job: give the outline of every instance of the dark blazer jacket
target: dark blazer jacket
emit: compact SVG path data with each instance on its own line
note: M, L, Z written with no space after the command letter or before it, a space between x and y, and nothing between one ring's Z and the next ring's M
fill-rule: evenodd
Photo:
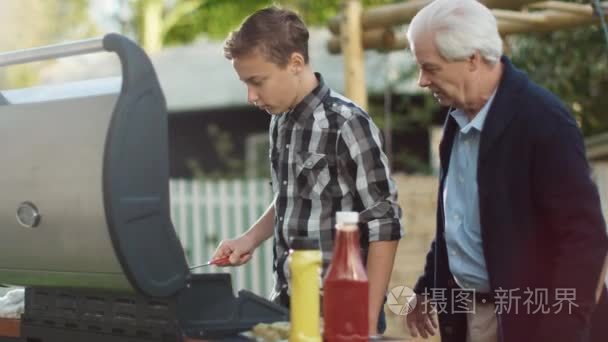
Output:
M591 179L582 136L573 117L557 97L530 81L524 73L515 68L507 58L503 57L504 72L481 134L477 176L483 251L489 275L490 286L493 291L510 289L521 296L516 314L513 308L498 315L499 333L503 342L542 341L560 342L590 341L589 323L596 308L595 294L603 262L608 250L608 239L597 190ZM440 147L441 168L438 201L436 237L427 256L425 269L414 290L419 294L430 288L449 289L457 287L449 270L444 228L442 192L448 169L453 140L459 125L448 114ZM574 289L576 298L569 314L565 304L560 314L557 306L552 308L549 314L534 314L524 306L524 289L547 289L549 305L556 304L555 289ZM466 316L451 309L450 291L446 291L448 298L447 313L439 315L441 336L444 342L466 341ZM597 312L606 312L607 303L605 294ZM604 319L602 328L608 325L608 320Z

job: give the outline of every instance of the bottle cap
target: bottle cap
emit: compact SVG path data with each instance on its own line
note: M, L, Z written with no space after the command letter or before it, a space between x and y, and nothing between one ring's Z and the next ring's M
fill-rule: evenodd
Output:
M342 212L336 212L336 222L338 225L357 224L359 220L359 213L350 211L348 212L344 211Z
M305 237L294 237L290 238L290 243L291 249L296 250L318 250L319 248L319 240L317 239Z

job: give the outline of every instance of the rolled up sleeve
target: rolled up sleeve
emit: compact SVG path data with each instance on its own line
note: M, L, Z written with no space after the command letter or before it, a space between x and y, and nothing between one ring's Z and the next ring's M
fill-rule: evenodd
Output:
M390 170L387 156L383 151L379 130L368 116L355 114L345 121L340 130L340 136L338 150L339 160L346 169L349 180L354 186L356 200L360 202L363 209L360 213L360 220L369 227L369 242L398 240L403 236L402 211L397 201L397 190L396 185L390 175Z

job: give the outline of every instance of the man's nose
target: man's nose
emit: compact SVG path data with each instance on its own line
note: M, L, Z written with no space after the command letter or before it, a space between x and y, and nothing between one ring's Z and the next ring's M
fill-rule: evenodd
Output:
M428 78L425 74L424 71L420 71L419 73L418 84L419 86L424 88L429 86L430 84L430 82Z

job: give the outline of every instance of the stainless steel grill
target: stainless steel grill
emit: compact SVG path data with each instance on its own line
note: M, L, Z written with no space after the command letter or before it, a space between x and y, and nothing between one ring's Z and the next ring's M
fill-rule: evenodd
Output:
M168 179L167 116L165 101L152 65L143 51L123 36L109 35L100 39L0 54L0 66L95 52L115 53L122 68L122 77L92 80L56 85L3 91L0 108L0 163L3 167L0 179L0 281L18 285L61 286L120 289L138 289L149 295L169 295L184 286L187 265L169 217Z
M167 111L164 97L150 60L138 46L122 36L111 34L101 39L15 52L0 55L0 66L102 51L116 53L122 68L122 77L82 81L65 84L0 92L0 284L25 285L25 312L22 317L21 330L23 339L47 342L86 341L153 341L182 340L182 336L213 338L232 336L258 323L287 319L287 310L243 289L235 298L229 274L191 274L180 243L170 220Z

